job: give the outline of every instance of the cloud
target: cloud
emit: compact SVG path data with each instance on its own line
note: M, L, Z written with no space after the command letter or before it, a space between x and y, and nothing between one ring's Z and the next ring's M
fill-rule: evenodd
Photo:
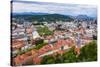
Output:
M15 1L12 3L13 8L13 12L34 12L49 13L56 13L68 15L73 15L84 14L92 16L90 15L96 15L97 10L96 7L97 6L89 5L85 5L71 4L65 4L53 3L39 2L23 2L25 1L21 2L23 1L17 1L19 2Z

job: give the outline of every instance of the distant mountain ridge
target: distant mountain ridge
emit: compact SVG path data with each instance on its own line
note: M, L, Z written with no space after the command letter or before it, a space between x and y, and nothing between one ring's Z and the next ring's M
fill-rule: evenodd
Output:
M21 19L21 18L27 21L29 21L34 22L32 21L45 22L43 21L49 22L62 21L71 21L75 20L82 21L89 21L95 19L86 15L70 16L70 15L54 14L42 13L26 12L23 12L25 13L14 13L13 12L12 17L19 19Z
M85 15L79 15L75 17L75 19L84 21L93 20L95 18Z

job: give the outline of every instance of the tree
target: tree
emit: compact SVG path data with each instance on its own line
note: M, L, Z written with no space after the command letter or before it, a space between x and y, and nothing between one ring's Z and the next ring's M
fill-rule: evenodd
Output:
M72 47L69 51L64 53L63 55L64 61L64 63L75 62L77 61L77 59L76 55L74 51L74 47Z
M42 26L44 27L38 27L37 29L38 33L42 36L43 35L52 35L53 33L53 31L50 31L48 27L46 26Z
M43 60L41 62L41 64L51 64L55 63L54 57L52 56L47 56L43 57Z
M96 61L97 59L97 45L96 41L93 41L91 42L85 46L81 49L81 53L79 57L79 60L82 61Z

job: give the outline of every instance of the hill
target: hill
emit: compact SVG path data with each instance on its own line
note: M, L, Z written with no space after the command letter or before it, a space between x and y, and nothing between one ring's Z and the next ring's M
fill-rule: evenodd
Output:
M23 18L23 21L27 21L34 22L32 21L43 22L50 22L63 21L73 21L74 19L72 17L64 15L58 14L33 14L35 15L31 14L15 14L13 15L12 16L12 17L17 19L21 21Z

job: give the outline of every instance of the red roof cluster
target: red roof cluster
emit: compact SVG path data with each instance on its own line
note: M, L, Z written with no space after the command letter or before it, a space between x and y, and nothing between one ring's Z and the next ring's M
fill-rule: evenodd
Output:
M12 43L12 48L14 49L18 49L24 46L24 41L23 40L19 41L21 40L13 40Z
M33 56L32 55L31 52L27 52L24 54L20 55L15 58L15 64L19 64L24 62L25 61L29 58Z
M68 40L59 40L54 44L54 47L51 47L50 45L46 45L42 47L43 47L36 51L33 50L28 53L28 52L22 55L17 56L15 59L16 64L19 64L22 63L22 62L27 61L27 58L32 57L33 56L33 61L36 64L40 63L41 60L41 58L37 57L45 53L47 53L48 51L54 50L62 47L62 46L67 45L70 46L71 44L73 44L72 40L71 39L68 39ZM60 50L57 53L61 54L64 53L64 51ZM34 56L33 55L34 55Z

